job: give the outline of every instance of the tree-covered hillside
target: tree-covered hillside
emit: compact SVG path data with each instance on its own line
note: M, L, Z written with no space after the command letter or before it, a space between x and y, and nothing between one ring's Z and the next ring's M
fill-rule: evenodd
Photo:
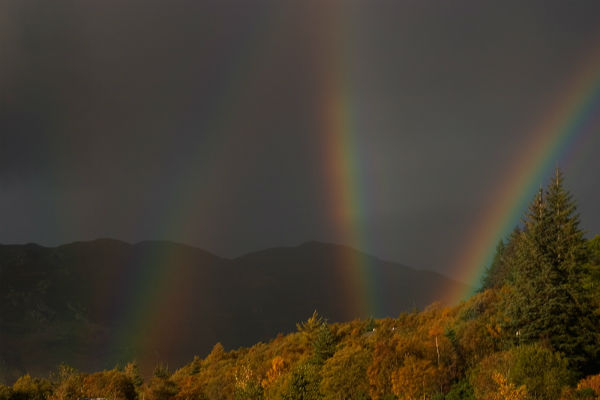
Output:
M298 321L304 319L317 309L333 321L344 321L371 316L361 309L356 290L345 278L356 274L355 265L347 260L357 260L365 264L378 279L378 296L386 307L374 311L374 318L393 316L416 307L424 308L442 294L468 290L467 286L431 271L415 270L402 265L381 260L345 246L312 242L293 247L267 249L234 259L224 259L197 248L169 242L144 242L133 245L115 240L104 239L90 242L81 242L50 248L34 245L0 245L0 383L12 383L25 372L44 377L60 363L66 363L82 371L102 370L135 358L144 373L150 373L158 361L180 366L189 361L191 354L206 356L217 341L230 349L267 340L282 332L293 332Z
M315 312L307 321L298 324L296 332L279 336L269 342L227 352L217 343L206 358L195 357L189 364L172 372L166 366L158 365L151 376L141 377L134 362L108 371L84 374L62 365L48 380L24 375L11 387L0 387L0 400L74 400L86 397L99 397L116 400L277 399L291 400L308 399L475 399L488 400L511 399L600 399L600 290L600 236L587 240L580 228L575 204L564 187L559 171L546 188L538 193L523 220L523 225L501 243L493 263L488 269L480 292L453 308L434 303L422 312L403 313L396 318L371 319L329 324Z

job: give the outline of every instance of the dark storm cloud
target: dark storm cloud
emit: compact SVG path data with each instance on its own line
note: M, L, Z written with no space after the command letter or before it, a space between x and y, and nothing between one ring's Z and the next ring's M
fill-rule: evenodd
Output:
M0 185L2 189L0 242L39 242L47 244L105 236L134 241L157 238L185 241L229 256L268 246L296 244L310 239L338 241L328 213L322 133L318 107L322 92L322 71L331 68L337 57L324 51L336 24L327 20L336 13L343 16L343 68L347 70L367 194L368 220L363 220L371 252L419 267L444 268L484 204L491 203L490 192L530 130L557 97L586 53L597 51L600 7L596 2L422 2L352 1L335 6L325 2L232 1L56 1L3 2L0 6ZM586 229L600 232L600 218L594 209L600 195L589 172L600 169L599 161L590 158L584 168L567 173L567 183L579 200ZM180 230L165 231L175 207L192 204Z
M381 232L373 242L377 253L394 258L418 248L421 255L433 244L436 249L456 247L485 206L492 203L491 192L509 170L510 163L520 156L522 143L538 121L546 118L551 106L560 96L584 59L596 49L598 37L596 6L590 2L576 6L562 2L497 2L484 5L467 2L412 2L400 7L395 3L358 11L356 18L364 24L356 39L361 50L355 59L360 96L359 107L365 115L359 131L371 133L364 148L375 175L381 180L381 195L373 195L378 206L372 220L373 232ZM590 173L599 164L590 158L586 175L572 175L567 171L568 185L576 193L582 182L594 180ZM446 263L451 252L444 250L423 263ZM598 215L592 211L585 218L591 226L598 226ZM416 257L402 258L413 265L422 262ZM582 210L592 203L581 198ZM450 245L448 238L461 238Z

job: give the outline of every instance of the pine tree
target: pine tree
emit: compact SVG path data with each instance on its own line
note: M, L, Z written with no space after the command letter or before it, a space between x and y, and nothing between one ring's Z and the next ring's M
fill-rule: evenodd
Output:
M524 220L524 230L520 236L515 254L515 268L511 296L506 308L506 312L509 319L506 325L510 332L514 332L515 338L526 343L538 339L543 329L540 325L541 321L540 317L549 295L541 292L551 287L546 280L548 276L547 265L544 259L544 251L543 242L547 212L542 189L540 189L530 206Z
M595 237L591 239L587 242L587 246L589 254L589 263L592 265L600 265L600 236L596 235Z
M496 287L498 286L497 277L502 264L502 260L505 249L505 244L503 240L500 240L496 248L495 254L491 264L486 270L482 279L482 286L480 291Z
M315 364L320 365L324 364L330 357L334 355L336 348L336 339L332 333L327 323L323 322L313 343L313 355L312 360Z
M493 288L499 288L512 281L514 272L515 256L516 249L522 233L519 227L515 227L513 231L506 241L500 240L497 246L494 258L491 264L486 270L482 282L482 287L480 291Z
M579 227L579 217L576 211L576 206L570 194L564 189L562 184L564 179L558 168L548 189L547 196L549 227L547 248L549 256L549 261L553 264L553 268L573 285L577 285L580 281L587 255L586 244L583 233Z
M528 343L541 340L566 356L575 370L586 372L595 368L593 364L598 352L598 328L591 309L591 302L586 296L581 284L583 269L586 259L585 243L572 197L564 188L562 175L558 169L546 192L541 189L530 206L524 221L524 230L520 237L515 254L514 277L511 294L505 311L509 320L505 325L518 343Z
M285 400L320 400L323 396L319 388L321 380L320 371L320 366L310 362L302 362L295 367L290 376L288 387L281 397Z

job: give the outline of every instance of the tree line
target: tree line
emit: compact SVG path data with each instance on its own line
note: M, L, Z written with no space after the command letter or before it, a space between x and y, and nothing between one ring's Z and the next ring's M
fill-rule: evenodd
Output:
M158 365L151 377L143 380L134 362L108 371L84 373L63 365L49 378L22 376L11 386L0 386L0 400L75 400L85 398L102 398L114 400L189 400L246 399L259 400L418 399L457 400L600 399L600 236L588 240L581 229L575 202L564 186L562 174L557 170L547 187L539 190L524 216L522 225L499 243L493 262L487 269L478 293L455 307L434 304L420 312L403 313L396 318L358 320L342 323L329 323L315 312L308 320L297 325L297 331L251 347L227 351L218 343L205 358L195 357L190 363L172 372L165 366Z

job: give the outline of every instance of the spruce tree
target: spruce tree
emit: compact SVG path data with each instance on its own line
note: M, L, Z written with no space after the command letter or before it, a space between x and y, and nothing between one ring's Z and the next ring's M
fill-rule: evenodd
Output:
M508 320L504 325L518 343L529 343L541 340L566 356L572 367L581 372L588 372L594 370L594 361L598 353L598 330L591 304L582 287L582 275L586 257L585 243L572 197L564 188L562 175L558 169L546 192L541 189L530 206L524 220L524 229L518 242L515 254L514 276L511 293L505 309Z
M566 345L560 350L571 356L577 365L586 372L597 372L598 362L597 357L600 352L599 337L599 320L597 315L594 311L593 302L589 292L584 289L584 283L587 271L586 265L590 256L583 233L579 226L580 223L575 204L570 193L563 188L564 177L557 168L547 192L548 214L550 221L550 233L547 246L550 261L559 278L557 284L562 286L567 295L570 306L563 312L571 312L570 319L574 321L568 328Z
M524 220L524 229L518 241L515 257L514 279L510 298L506 308L506 312L509 319L506 326L518 342L530 342L538 339L542 330L540 326L540 312L543 310L547 295L543 291L549 288L546 278L548 277L547 264L544 259L543 234L545 230L546 214L546 208L542 189L540 189L530 206Z
M502 240L498 243L492 263L486 270L482 282L482 287L480 291L493 288L499 288L512 281L514 272L515 256L516 249L522 233L519 227L515 227L513 231L506 241Z
M482 279L482 284L481 291L499 286L498 283L498 272L501 268L502 262L502 258L506 247L503 240L500 240L496 248L495 254L491 264L486 270Z
M334 355L336 348L336 339L330 329L327 323L323 322L313 343L313 353L312 362L318 365L323 365L330 357Z
M576 206L570 194L563 187L563 177L558 168L547 191L548 218L550 219L548 226L549 230L547 237L547 249L549 256L549 261L553 264L553 268L559 273L573 286L579 285L587 258L586 244L583 233L579 227L579 216L576 212Z

